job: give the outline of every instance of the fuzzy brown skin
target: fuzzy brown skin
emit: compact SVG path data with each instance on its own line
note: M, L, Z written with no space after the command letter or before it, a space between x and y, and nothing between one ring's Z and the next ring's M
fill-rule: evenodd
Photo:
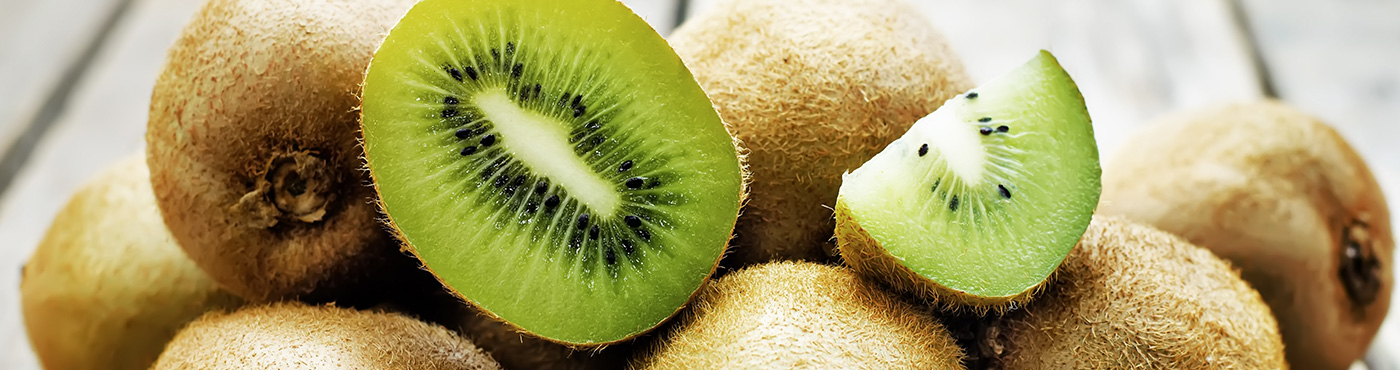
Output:
M845 268L804 262L775 262L745 269L725 276L705 288L671 333L661 337L652 353L639 359L634 369L735 369L739 368L790 369L961 369L962 352L946 329L925 311L902 301Z
M381 307L407 313L426 321L442 325L469 339L499 362L504 370L563 370L618 369L624 367L632 352L632 341L593 348L574 348L536 337L496 319L458 298L444 287L428 271L419 271L411 282L403 287L395 297Z
M158 370L193 369L209 370L230 369L446 369L478 370L501 369L498 363L467 340L442 327L421 322L398 314L362 311L325 306L310 306L294 303L279 303L268 306L249 307L230 314L211 313L192 323L178 334L151 369Z
M388 265L384 260L399 257L396 244L379 223L360 158L362 153L357 144L358 126L357 97L366 66L385 33L414 2L410 0L212 0L195 16L172 48L153 93L147 137L153 184L167 225L191 258L225 288L252 301L286 299L333 300L335 291L356 288L355 278L373 275L373 267Z
M1291 366L1300 369L1346 369L1365 352L1384 319L1390 304L1394 242L1386 202L1374 177L1358 154L1331 128L1315 118L1277 101L1215 107L1168 117L1143 130L1123 146L1124 150L1105 168L1100 212L1119 215L1169 231L1212 251L1241 268L1243 278L1257 288L1277 316ZM1347 243L1355 242L1356 258L1348 258Z
M749 147L748 164L753 176L751 197L738 222L736 244L724 265L734 268L775 259L827 260L834 226L830 206L834 205L842 172L856 168L905 132L915 122L973 84L942 35L913 9L898 0L728 0L689 20L668 37L738 138Z
M242 300L217 288L217 284L188 259L165 227L156 205L143 155L128 157L105 170L79 189L56 217L46 235L25 265L20 290L25 325L31 345L46 370L104 369L129 370L147 369L180 328L207 311L238 307Z
M1241 280L1229 263L1173 235L1119 218L1095 216L1081 241L1057 272L1056 278L1041 296L1022 309L993 320L982 329L975 351L978 357L990 359L988 369L1287 369L1276 322L1258 293Z

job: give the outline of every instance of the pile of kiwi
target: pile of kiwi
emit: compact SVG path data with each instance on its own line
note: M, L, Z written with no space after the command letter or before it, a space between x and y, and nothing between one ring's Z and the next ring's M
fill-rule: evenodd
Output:
M690 19L665 40L626 6L611 0L209 0L174 44L152 95L145 154L113 166L73 196L24 270L23 306L31 341L46 369L440 368L445 369L998 368L1344 368L1362 354L1389 307L1393 243L1385 201L1364 163L1340 136L1315 119L1277 102L1238 105L1164 119L1102 169L1091 118L1077 84L1051 53L1042 50L1002 76L974 85L944 37L903 0L727 0Z

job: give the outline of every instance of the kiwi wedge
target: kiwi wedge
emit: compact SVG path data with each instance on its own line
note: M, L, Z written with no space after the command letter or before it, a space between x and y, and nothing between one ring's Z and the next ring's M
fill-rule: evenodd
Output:
M737 146L706 96L676 54L650 26L619 2L607 0L452 1L426 0L415 5L391 31L372 59L364 85L362 119L365 156L389 223L408 247L447 287L467 301L529 333L560 343L592 345L622 341L655 327L677 312L711 275L730 238L744 194L744 176Z
M152 94L146 138L153 187L166 224L191 259L227 290L255 302L295 299L348 304L354 295L371 295L385 291L393 267L413 269L379 221L368 182L357 141L358 117L355 109L366 66L383 36L415 0L209 0L191 20L172 47Z
M1022 309L992 318L977 332L976 344L969 346L972 367L1009 370L1036 369L1288 369L1277 323L1262 299L1226 262L1178 237L1156 229L1119 218L1096 216L1046 291Z
M1180 236L1239 266L1243 278L1259 291L1278 319L1290 366L1297 369L1339 370L1348 368L1365 354L1390 309L1393 285L1394 236L1384 194L1364 160L1334 129L1315 117L1276 100L1214 106L1166 116L1135 134L1104 168L1104 193L1098 211L1145 223Z
M649 353L638 358L635 368L641 370L680 369L937 369L943 370L961 369L962 352L947 329L925 310L905 302L846 268L805 262L774 262L750 267L724 276L706 287L672 332L656 341Z
M945 36L907 0L721 0L687 20L668 37L735 134L749 149L746 160L752 173L751 194L736 227L736 238L721 267L726 271L773 260L829 261L835 258L832 210L843 172L861 165L906 131L914 122L974 85Z
M171 342L151 369L155 370L318 369L396 369L499 370L500 365L470 342L442 327L421 322L399 314L371 311L363 311L327 306L310 306L298 303L277 303L272 305L250 307L231 313L210 313L189 324Z
M1055 270L1083 234L1099 196L1101 186L1097 147L1084 101L1073 81L1049 52L1042 51L1029 62L950 101L918 122L904 135L859 168L844 175L836 205L837 241L843 258L854 269L923 298L978 310L1007 308L1014 303L1023 303Z
M32 348L45 369L94 369L140 370L149 368L178 329L207 311L238 307L242 301L221 288L186 256L163 223L152 192L144 155L135 155L105 169L76 192L57 216L23 269L20 290L24 322Z

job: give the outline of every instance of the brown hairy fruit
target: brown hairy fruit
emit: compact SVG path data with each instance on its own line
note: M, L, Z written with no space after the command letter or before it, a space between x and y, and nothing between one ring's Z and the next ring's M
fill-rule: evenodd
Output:
M1022 309L992 320L980 329L973 353L989 369L1113 369L1130 368L1159 369L1287 369L1276 322L1257 292L1250 288L1225 261L1173 235L1152 228L1111 217L1095 216L1082 240L1057 271L1056 280L1042 295Z
M669 38L736 136L749 147L748 164L753 176L750 199L736 227L735 246L724 265L732 268L775 259L826 260L831 253L831 238L835 227L830 206L834 205L842 172L859 167L924 116L957 94L974 86L943 36L911 7L897 0L760 0L723 2L685 22Z
M23 270L20 290L25 326L34 351L45 369L147 369L181 327L207 311L236 307L242 302L236 297L219 289L215 282L189 260L166 229L156 205L143 155L129 157L106 169L77 191L57 216Z
M846 268L803 262L775 262L752 267L729 274L706 287L670 334L661 337L650 354L640 358L635 367L643 369L817 368L888 368L961 369L962 350L957 346L948 330L926 311L902 301Z
M418 271L411 282L398 291L395 297L379 307L412 315L422 320L444 326L469 339L480 348L489 354L506 370L564 370L619 369L625 367L633 348L632 341L617 343L599 347L577 348L553 342L525 333L464 302L450 293L428 271Z
M1215 107L1163 118L1130 139L1104 172L1104 191L1099 211L1152 225L1208 249L1239 267L1243 278L1258 289L1277 317L1291 366L1301 369L1346 369L1364 354L1389 310L1394 242L1387 205L1375 178L1362 159L1339 134L1318 119L1279 102L1267 101Z
M148 158L155 192L168 226L193 260L228 290L253 301L285 299L335 300L334 290L348 290L356 277L373 276L371 267L387 265L382 259L399 257L396 244L379 223L367 182L357 145L357 97L368 61L386 32L413 3L409 0L212 0L194 17L173 46L153 93L147 132Z
M279 303L267 306L250 307L229 314L211 313L190 324L175 337L152 369L157 370L190 369L450 369L476 370L501 369L498 363L467 340L442 327L421 322L398 314L362 311L326 306L310 306L294 303Z

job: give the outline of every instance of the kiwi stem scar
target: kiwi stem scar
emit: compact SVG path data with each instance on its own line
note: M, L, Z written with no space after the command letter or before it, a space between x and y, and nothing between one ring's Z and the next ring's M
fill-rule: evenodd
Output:
M495 122L495 129L501 134L497 141L515 157L542 175L559 184L574 197L600 215L615 215L621 204L621 197L612 184L605 181L592 172L591 167L575 154L568 144L568 132L564 123L520 108L503 88L483 91L474 96L474 102L491 122Z

